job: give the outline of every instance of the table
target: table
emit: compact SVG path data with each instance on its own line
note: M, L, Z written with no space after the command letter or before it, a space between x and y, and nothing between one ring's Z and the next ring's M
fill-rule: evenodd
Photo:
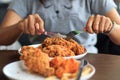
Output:
M85 57L85 59L89 61L96 69L96 73L95 74L90 80L120 80L120 62L119 64L120 60L120 56L114 55L102 54L98 53L100 54L92 54L88 53ZM11 62L19 60L19 55L17 51L15 50L4 50L0 51L0 80L8 80L2 72L2 68L7 64Z

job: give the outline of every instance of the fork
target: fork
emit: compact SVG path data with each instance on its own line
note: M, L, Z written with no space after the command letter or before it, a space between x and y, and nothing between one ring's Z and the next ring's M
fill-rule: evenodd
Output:
M84 32L79 30L73 30L75 31L70 31L70 32L66 34L66 39L68 40L72 38L76 35Z
M63 34L51 32L46 31L42 34L52 37L60 37L64 38L68 40L72 38L76 35L82 33L83 33L83 31L73 30L75 31L70 31L70 32L64 35Z

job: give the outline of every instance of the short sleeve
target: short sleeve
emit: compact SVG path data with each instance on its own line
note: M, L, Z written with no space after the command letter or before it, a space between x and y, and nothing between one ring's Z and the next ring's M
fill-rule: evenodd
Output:
M95 14L99 14L104 15L112 9L115 8L117 8L117 6L113 0L92 0L92 4L91 2L92 6L91 5L92 9L92 13Z
M9 9L13 10L19 15L23 18L25 18L27 15L28 11L27 7L28 5L27 4L27 0L13 0L10 4L8 8Z

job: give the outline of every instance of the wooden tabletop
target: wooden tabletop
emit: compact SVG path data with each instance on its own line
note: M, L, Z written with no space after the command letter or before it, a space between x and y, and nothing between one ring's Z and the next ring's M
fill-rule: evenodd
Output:
M93 65L96 69L96 71L94 75L90 80L120 80L120 56L114 55L102 54L98 53L100 54L92 54L88 53L85 57L85 59L89 61L89 63ZM20 60L19 59L19 55L17 51L12 51L14 50L10 51L4 50L5 51L0 51L0 80L8 80L3 73L2 70L5 65L14 61Z

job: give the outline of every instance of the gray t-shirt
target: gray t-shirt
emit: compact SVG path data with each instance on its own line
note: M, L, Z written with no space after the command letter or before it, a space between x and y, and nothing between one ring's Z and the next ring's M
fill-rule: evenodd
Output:
M63 33L65 34L72 30L83 30L89 17L89 16L98 14L103 15L104 15L113 8L116 8L116 6L113 0L45 0L47 1L43 4L41 4L39 0L14 0L10 5L8 9L12 9L13 10L19 15L23 18L26 18L29 14L33 14L38 13L43 20L44 20L45 24L45 29L46 31L57 32ZM82 44L87 48L88 52L93 53L97 53L97 50L94 45L96 44L97 39L96 34L90 34L85 32L78 35L76 35L75 38L78 42Z

